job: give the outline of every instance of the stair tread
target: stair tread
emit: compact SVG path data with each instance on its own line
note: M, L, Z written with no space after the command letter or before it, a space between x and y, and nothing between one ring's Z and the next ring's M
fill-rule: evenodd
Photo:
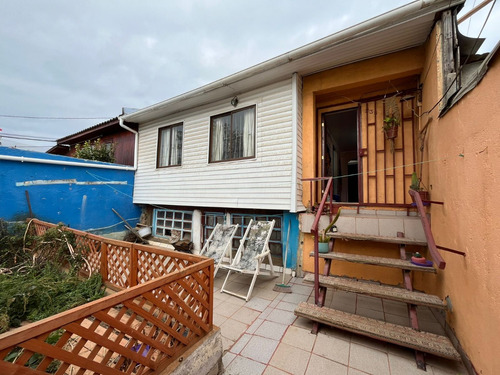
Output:
M427 246L427 242L415 239L405 238L380 236L359 234L353 233L335 232L335 233L330 232L325 235L331 238L347 240L370 241L400 244L412 245Z
M436 273L436 269L433 267L425 267L416 265L407 260L396 259L392 258L377 257L364 255L354 254L335 252L330 252L326 253L320 253L318 257L327 259L340 260L357 263L389 267L423 272ZM314 256L314 252L310 252L310 256Z
M364 294L376 297L405 302L417 305L446 309L446 306L441 299L437 296L415 291L410 291L406 289L398 287L386 285L381 285L363 281L341 277L320 275L319 281L321 286L337 289L350 292ZM310 273L305 275L303 282L314 283L314 274Z
M324 307L320 307L306 302L301 302L294 312L296 316L307 318L317 322L387 342L454 360L461 360L460 355L447 337L427 332L418 331L411 328L390 323L345 312Z

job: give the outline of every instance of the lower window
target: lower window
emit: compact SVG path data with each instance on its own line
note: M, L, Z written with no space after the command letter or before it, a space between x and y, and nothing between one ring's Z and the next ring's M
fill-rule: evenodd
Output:
M177 238L177 237L181 240L191 241L192 225L192 219L193 211L185 211L166 209L154 209L154 223L153 227L154 235L158 237Z

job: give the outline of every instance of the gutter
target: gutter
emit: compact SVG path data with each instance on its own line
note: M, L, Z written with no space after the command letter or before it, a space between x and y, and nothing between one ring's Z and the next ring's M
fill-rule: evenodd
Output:
M78 162L59 160L43 159L19 156L0 155L0 160L13 161L17 161L22 163L27 162L31 163L48 164L56 165L73 166L92 168L123 170L135 171L134 167L117 165L101 164L97 164L82 162Z
M127 121L138 122L141 116L158 111L168 106L201 96L215 90L227 87L256 75L287 65L294 61L322 51L381 29L389 27L405 21L411 16L417 17L416 13L420 11L424 11L428 8L436 8L435 11L446 9L462 3L466 0L417 0L388 12L306 45L224 78L177 96L147 107L125 116L124 117Z
M135 171L137 170L138 160L138 131L132 129L124 124L124 120L122 116L118 116L119 126L128 131L134 133L135 137L134 146L134 163L133 170Z

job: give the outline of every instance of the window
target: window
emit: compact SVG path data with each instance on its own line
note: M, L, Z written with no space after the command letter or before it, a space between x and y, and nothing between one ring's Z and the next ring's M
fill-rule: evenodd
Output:
M210 136L210 154L209 158L210 162L216 162L247 158L251 158L255 156L255 106L246 108L221 115L215 116L211 118Z
M158 144L157 167L177 166L181 165L182 157L183 123L164 127L159 129Z
M213 230L217 224L224 224L225 220L225 214L223 213L212 212L210 213L205 213L204 237L206 241L210 236Z
M154 223L153 227L154 235L160 237L177 237L181 240L191 241L192 221L192 211L182 211L166 209L154 209Z

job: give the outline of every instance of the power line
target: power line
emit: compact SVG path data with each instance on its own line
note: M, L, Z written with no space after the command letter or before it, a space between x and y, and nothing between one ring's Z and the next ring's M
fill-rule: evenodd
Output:
M27 140L37 141L48 142L57 142L57 140L55 139L50 138L46 137L41 137L25 135L6 133L0 132L0 138L9 138Z
M113 118L113 116L99 117L58 117L38 116L34 116L14 115L0 114L0 117L6 118L25 119L49 120L100 120Z

